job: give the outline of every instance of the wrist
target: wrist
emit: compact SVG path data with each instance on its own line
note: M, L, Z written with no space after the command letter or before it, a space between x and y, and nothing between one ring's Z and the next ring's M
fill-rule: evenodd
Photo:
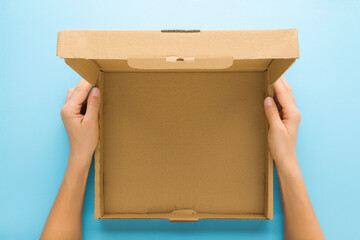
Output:
M275 160L275 165L277 173L280 176L285 175L301 174L300 172L300 168L298 160L296 155L292 156L291 156L281 159Z
M92 159L92 155L88 155L84 154L85 155L74 153L75 152L70 152L69 156L68 161L67 171L69 171L76 174L84 175L84 173L87 177L88 171L89 171Z
M70 196L77 196L77 193L78 195L80 189L85 189L87 182L89 170L89 168L80 168L73 164L69 162L64 177L62 185L67 189Z
M70 146L70 149L69 158L71 157L73 158L82 159L82 161L85 161L90 159L90 162L93 155L94 151L91 152L87 149L82 149L78 147L74 147Z

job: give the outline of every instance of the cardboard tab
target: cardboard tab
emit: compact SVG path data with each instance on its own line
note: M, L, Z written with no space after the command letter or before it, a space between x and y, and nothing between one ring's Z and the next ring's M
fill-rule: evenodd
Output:
M175 217L173 217L169 218L169 221L173 223L180 222L197 222L198 220L198 218L185 217L177 216Z
M96 82L99 77L100 71L99 65L93 60L81 59L73 59L69 58L71 59L65 59L65 62L72 68L83 78L88 81L88 82L94 86L95 86Z
M155 70L160 69L225 69L231 67L233 63L232 57L214 58L210 58L182 57L176 57L173 56L164 58L134 59L128 59L128 65L135 69L151 69Z
M197 222L198 220L198 218L194 216L197 214L195 210L191 209L182 209L180 210L175 210L171 213L174 214L170 217L169 218L170 222Z

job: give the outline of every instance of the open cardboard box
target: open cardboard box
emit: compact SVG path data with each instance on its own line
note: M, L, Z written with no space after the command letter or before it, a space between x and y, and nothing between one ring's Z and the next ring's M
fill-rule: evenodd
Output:
M172 221L196 221L200 219L273 219L273 162L267 146L267 133L268 125L263 108L264 97L272 95L271 84L279 78L299 56L297 29L271 30L157 31L66 30L58 34L57 55L65 59L66 63L85 79L100 88L102 98L100 110L100 139L95 154L95 219L152 219L163 218Z

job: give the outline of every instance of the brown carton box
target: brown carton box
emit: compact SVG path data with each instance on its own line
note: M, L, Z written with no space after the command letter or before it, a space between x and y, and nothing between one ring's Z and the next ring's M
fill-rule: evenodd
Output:
M282 30L247 30L203 31L118 31L96 30L66 30L58 34L57 55L65 59L66 63L90 83L99 87L102 94L100 113L100 139L95 154L95 218L107 219L118 218L154 219L163 218L173 221L196 221L200 219L273 219L273 161L267 148L267 132L268 126L263 107L263 99L272 93L271 84L279 78L299 56L297 29Z

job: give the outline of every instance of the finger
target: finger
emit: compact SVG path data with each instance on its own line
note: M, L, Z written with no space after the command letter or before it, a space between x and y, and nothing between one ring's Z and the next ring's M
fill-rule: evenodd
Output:
M293 94L293 91L291 87L285 77L281 76L278 81L282 81L281 82L284 86L288 92L288 93L294 102L295 102L295 98Z
M296 106L295 99L290 86L284 77L281 77L276 83L277 85L274 84L274 88L276 92L280 105L282 106L281 111L282 115L281 117L284 121L285 125L289 128L288 129L297 131L298 126L301 119L301 115L299 111Z
M282 110L282 108L280 104L278 99L277 98L276 92L275 94L274 92L273 98L277 107L277 108L279 112L280 118L283 119Z
M275 102L275 103L277 106L280 112L282 108L279 102L276 92L273 94L273 98Z
M93 88L89 94L87 101L87 106L85 115L85 119L90 120L94 119L98 119L98 113L100 105L100 90L97 88Z
M68 100L73 104L79 105L81 106L86 99L87 96L92 86L92 85L85 80L83 79L80 80L80 81L74 89L72 93L71 98Z
M283 123L282 122L279 113L278 109L273 98L269 97L267 97L264 102L264 105L265 113L269 122L270 126L276 126Z
M70 88L67 93L65 103L67 103L71 97L72 94L74 90L74 86L73 88Z
M294 101L286 88L282 80L277 80L273 85L277 98L282 108L285 109L291 108L295 105L294 102Z
M291 87L284 76L282 76L277 80L281 82L282 82L284 86L288 92L292 91Z

